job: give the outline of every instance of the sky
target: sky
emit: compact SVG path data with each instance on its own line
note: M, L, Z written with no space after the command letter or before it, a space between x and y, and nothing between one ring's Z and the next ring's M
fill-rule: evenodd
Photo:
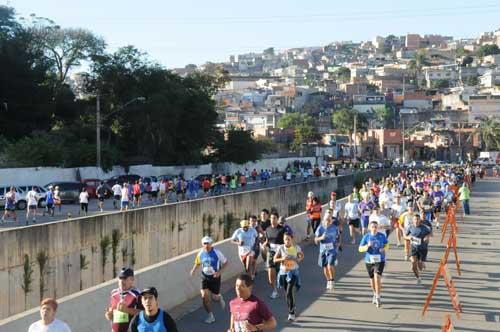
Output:
M350 1L328 0L255 0L251 1L233 0L159 0L155 1L109 0L0 0L0 4L12 6L21 17L33 14L51 19L61 26L85 28L104 38L111 52L122 46L133 45L149 54L152 58L168 68L182 67L192 63L199 65L208 61L217 62L228 61L230 55L251 52L259 52L268 47L274 47L279 50L295 47L324 45L336 41L350 40L354 41L371 40L377 35L403 35L407 33L438 34L460 38L477 36L483 31L494 31L500 27L500 0L477 0L471 1L449 0L421 0L417 1L361 0Z

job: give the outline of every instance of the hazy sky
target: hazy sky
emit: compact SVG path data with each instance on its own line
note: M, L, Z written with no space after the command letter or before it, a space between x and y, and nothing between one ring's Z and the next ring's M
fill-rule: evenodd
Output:
M150 54L152 58L169 68L182 67L190 63L201 64L207 61L227 61L229 55L253 51L257 52L271 46L281 49L303 46L317 46L340 40L370 40L376 35L402 35L410 33L450 35L456 37L474 37L484 31L493 31L500 28L500 0L478 0L470 1L448 0L391 1L387 0L372 1L364 0L350 1L328 0L255 0L251 1L205 0L148 1L114 0L13 0L0 0L0 4L13 6L19 15L24 16L34 13L39 16L50 18L63 27L81 27L89 29L106 40L110 51L124 45L133 45Z

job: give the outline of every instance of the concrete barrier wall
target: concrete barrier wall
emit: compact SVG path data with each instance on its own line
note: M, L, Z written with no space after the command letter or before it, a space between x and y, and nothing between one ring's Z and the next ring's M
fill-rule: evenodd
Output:
M112 279L121 266L134 266L137 270L180 255L198 247L202 235L211 234L217 242L229 237L242 219L259 212L264 207L274 209L283 215L293 215L304 210L304 202L308 191L313 191L325 202L334 189L341 194L351 192L355 176L348 175L306 182L179 203L132 210L124 213L116 212L40 225L0 231L0 319L10 316L36 306L41 297L63 297ZM365 176L377 176L380 172L372 171Z
M150 286L154 286L158 289L160 305L168 310L187 301L199 295L200 281L200 276L190 277L189 273L193 265L195 257L199 249L142 269L136 272L136 286L141 289ZM69 296L59 299L58 318L68 323L72 331L87 332L100 332L109 330L109 322L105 320L104 315L105 308L107 307L111 290L117 287L116 281L112 280ZM0 332L12 332L27 331L29 325L39 319L38 307L11 317L0 322ZM223 240L215 245L228 258L229 263L223 274L223 280L231 279L243 271L237 252L237 247L228 240ZM293 228L296 241L300 242L305 238L306 232L305 213L300 213L287 219L287 223Z
M126 174L125 169L120 166L114 166L111 170L106 172L95 167L66 168L46 167L16 168L0 168L0 185L44 185L50 182L57 181L77 181L77 173L79 173L81 179L90 178L106 179L113 176ZM129 167L129 173L143 176L176 175L183 174L187 178L194 177L204 174L210 174L220 172L226 172L233 173L240 171L258 169L275 169L284 170L287 165L295 160L310 161L313 166L316 162L316 158L312 157L300 158L287 158L265 159L241 165L229 163L177 166L134 165Z

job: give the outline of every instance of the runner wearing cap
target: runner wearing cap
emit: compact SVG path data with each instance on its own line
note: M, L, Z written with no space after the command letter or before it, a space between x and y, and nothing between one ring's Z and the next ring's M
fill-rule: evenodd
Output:
M144 332L148 331L155 332L178 332L176 324L172 317L162 309L159 308L158 295L158 290L154 287L150 287L141 291L140 295L141 297L141 303L144 308L144 310L137 314L132 320L129 327L128 332Z
M258 235L257 231L254 227L250 227L250 220L242 220L240 223L241 228L237 229L233 234L231 238L231 242L238 245L238 254L246 272L254 278L255 274L254 265L255 252L254 250Z
M134 271L130 268L122 268L118 276L118 288L111 291L109 305L105 313L105 318L112 322L111 331L114 332L127 332L130 321L142 308L139 300L140 294L139 290L134 287Z
M213 299L219 302L224 311L225 305L225 301L220 293L221 281L221 271L227 266L228 262L227 258L216 248L212 247L213 240L209 235L202 238L203 247L199 252L196 257L194 265L190 273L192 277L199 266L201 266L202 281L201 288L201 295L204 307L208 314L205 323L210 324L216 322L211 307L211 294Z

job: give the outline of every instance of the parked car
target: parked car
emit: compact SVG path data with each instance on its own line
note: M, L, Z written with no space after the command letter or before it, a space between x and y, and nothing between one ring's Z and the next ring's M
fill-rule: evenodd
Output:
M123 175L115 176L105 181L105 182L111 189L117 182L121 185L125 182L134 183L140 179L141 178L139 175L133 174L129 174L127 175Z
M46 189L50 186L54 187L58 186L60 193L61 203L65 204L66 203L73 204L78 203L79 199L79 195L83 187L83 184L79 182L52 182L45 185Z
M448 164L445 161L437 160L431 163L431 165L432 167L437 168L446 166Z
M82 183L88 193L90 198L97 198L97 194L96 192L97 188L103 180L97 179L84 179L83 178ZM112 193L111 187L106 183L104 183L104 184L106 191L105 198L107 198L111 197Z
M422 161L413 161L409 164L412 165L409 167L418 168L424 167L424 162Z
M27 207L26 192L25 192L20 188L18 186L14 186L16 189L17 194L17 198L16 209L19 210L25 210ZM4 186L0 186L0 206L1 208L5 207L6 202L5 201L5 194L9 191L12 186L2 185Z
M40 208L44 208L45 204L47 189L42 186L36 185L21 185L16 187L23 191L25 197L27 195L28 191L30 191L34 186L37 192L36 198L37 196L38 207Z

